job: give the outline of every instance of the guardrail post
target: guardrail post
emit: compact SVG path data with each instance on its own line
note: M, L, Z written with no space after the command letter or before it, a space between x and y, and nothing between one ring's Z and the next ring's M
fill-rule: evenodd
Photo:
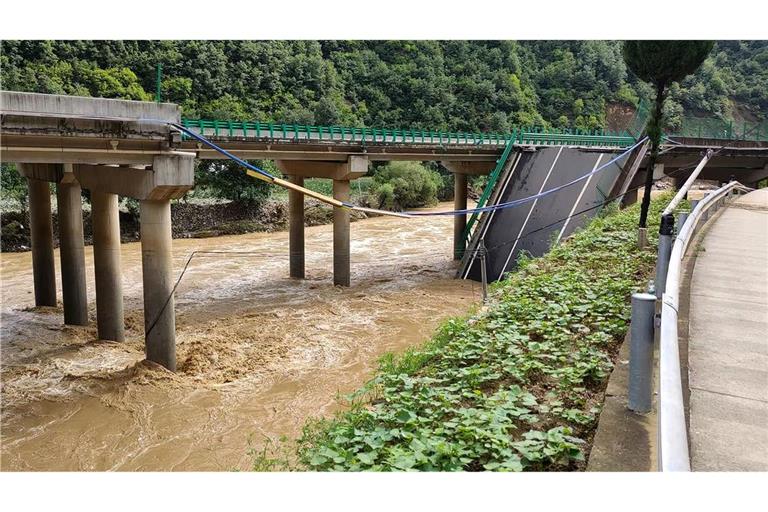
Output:
M655 305L656 297L648 293L634 293L631 299L630 351L629 376L628 409L641 413L646 413L652 410L653 387L654 322L655 316Z
M666 287L666 280L669 263L674 237L674 217L670 214L662 216L659 232L659 239L655 281L656 289L656 297L661 298Z
M683 226L687 220L688 216L690 212L686 211L682 211L678 213L677 222L677 227L676 232L678 233L682 230Z

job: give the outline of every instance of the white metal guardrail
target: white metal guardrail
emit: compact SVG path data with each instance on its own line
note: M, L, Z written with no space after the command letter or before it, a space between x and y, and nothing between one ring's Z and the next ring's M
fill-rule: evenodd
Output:
M732 181L707 196L698 203L680 228L671 251L666 278L666 286L662 296L659 342L659 376L660 382L658 416L658 466L660 471L690 471L690 463L686 422L685 417L678 340L678 310L682 261L686 254L688 247L698 228L734 194L751 190L737 182Z
M694 236L701 225L734 194L751 190L737 182L733 181L710 193L695 205L692 212L680 212L677 233L674 237L675 220L672 214L694 180L689 178L662 215L656 272L656 295L638 293L633 295L630 342L629 409L641 413L651 412L653 395L653 360L655 329L658 329L659 353L658 441L657 445L658 469L662 471L690 471L690 463L678 340L678 310L682 261ZM654 327L656 299L660 299L660 322ZM698 166L703 168L709 158L709 152Z

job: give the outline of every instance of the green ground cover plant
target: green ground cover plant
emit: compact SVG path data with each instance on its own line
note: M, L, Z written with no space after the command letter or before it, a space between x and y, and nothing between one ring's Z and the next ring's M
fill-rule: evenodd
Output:
M584 228L540 258L521 258L518 269L493 286L489 303L466 317L447 320L429 342L402 354L385 356L374 379L350 397L349 408L330 419L314 420L307 424L297 446L298 463L305 469L339 471L466 471L583 470L603 400L606 383L629 323L631 293L644 288L654 268L657 237L650 229L651 243L642 251L636 247L636 229L639 209L635 206L619 212L609 208ZM656 218L669 198L665 195L651 202L651 218Z

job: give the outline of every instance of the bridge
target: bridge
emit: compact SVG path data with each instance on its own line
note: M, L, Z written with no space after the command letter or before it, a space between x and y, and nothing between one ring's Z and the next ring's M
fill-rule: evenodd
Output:
M194 186L195 159L225 159L223 154L194 136L201 136L235 156L247 159L272 159L293 186L289 191L289 275L299 279L304 278L304 195L299 188L309 176L333 179L333 199L345 205L350 198L350 181L365 175L371 161L410 160L439 162L455 176L455 210L467 210L467 175L490 175L489 184L481 197L480 206L498 204L507 194L522 195L544 191L568 174L544 163L558 154L561 163L578 162L565 167L573 174L611 162L610 178L590 180L553 200L559 208L531 206L521 232L529 221L547 226L548 219L565 211L565 226L550 227L565 236L590 217L580 207L614 197L625 197L629 203L637 183L642 183L647 147L627 133L575 132L564 130L522 129L506 134L334 127L182 119L178 105L2 91L2 161L16 163L29 184L35 303L40 306L56 306L56 288L49 183L55 183L60 218L61 270L64 322L80 326L88 323L80 193L83 187L91 191L93 219L98 338L119 341L125 339L119 245L118 195L140 200L146 358L175 370L175 325L170 251L171 241L170 201L181 197ZM746 184L768 177L768 142L756 141L745 143L688 137L668 142L655 174L683 174L706 148L723 146L706 170L716 176L736 174ZM333 213L333 251L334 285L350 286L350 210L338 206ZM464 213L455 215L454 258L467 258L466 243L476 244L494 221L494 214L469 217ZM535 190L513 170L525 167L538 184ZM514 248L504 257L514 262Z

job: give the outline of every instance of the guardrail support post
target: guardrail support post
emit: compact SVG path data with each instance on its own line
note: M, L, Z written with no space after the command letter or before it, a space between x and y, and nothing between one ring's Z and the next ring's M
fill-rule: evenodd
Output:
M656 290L656 297L661 298L666 287L666 280L669 263L674 237L674 217L670 214L662 216L659 232L659 240L655 282Z
M682 211L678 213L678 215L676 225L676 232L679 233L682 229L683 226L687 220L688 216L690 212L686 211Z
M656 296L646 293L634 293L631 300L630 353L628 406L630 410L641 413L646 413L652 410L653 379L654 329L655 307Z

